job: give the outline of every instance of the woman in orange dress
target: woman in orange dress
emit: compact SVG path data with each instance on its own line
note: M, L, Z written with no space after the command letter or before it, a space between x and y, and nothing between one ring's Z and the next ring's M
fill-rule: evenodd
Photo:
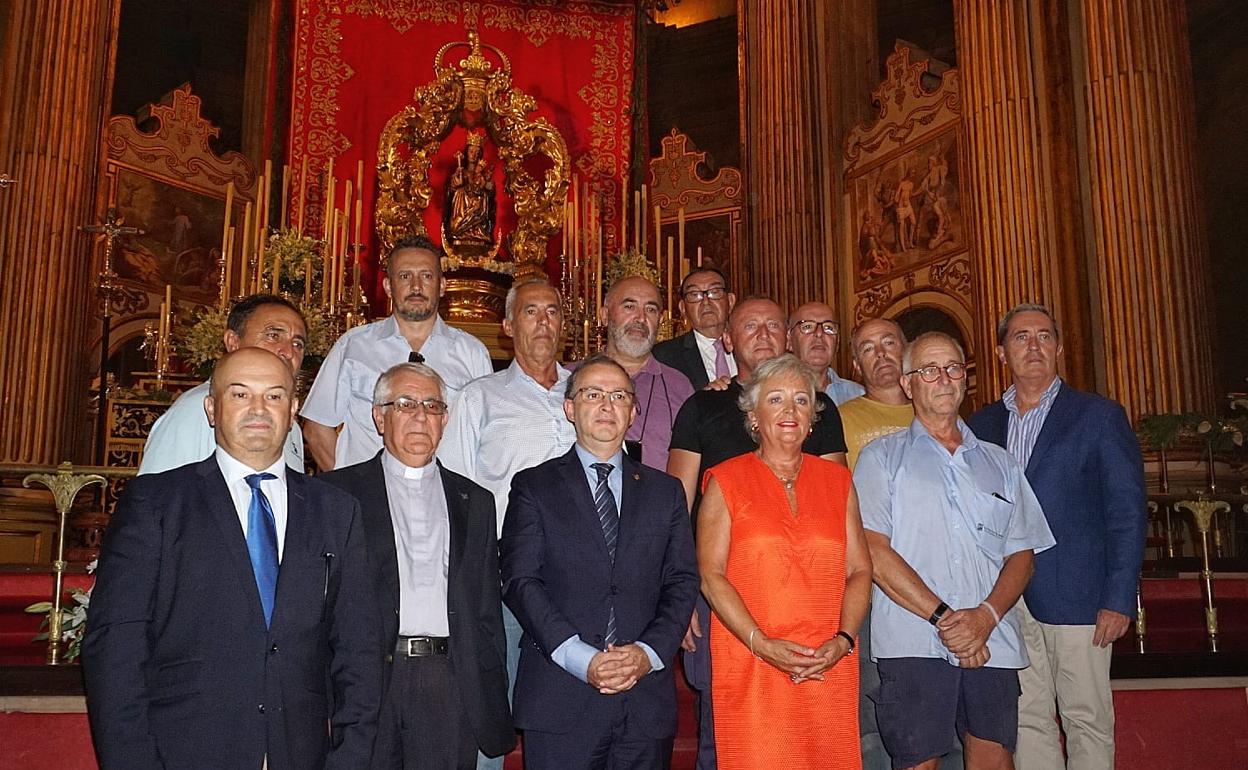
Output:
M713 610L710 638L714 724L719 770L860 768L857 659L851 653L868 606L872 568L849 471L842 465L800 452L816 416L816 375L791 354L760 364L746 384L739 403L759 449L724 462L707 471L698 522L697 545L703 591Z

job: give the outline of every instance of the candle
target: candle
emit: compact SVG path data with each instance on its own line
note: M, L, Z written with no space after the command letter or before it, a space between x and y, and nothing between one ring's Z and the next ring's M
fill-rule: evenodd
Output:
M364 163L363 159L357 160L356 191L361 200L363 197L363 185Z
M674 294L675 272L674 260L675 258L674 240L673 236L667 236L667 284L666 288L667 296L667 308L670 317L674 306L673 301Z
M275 294L280 294L280 278L281 272L280 259L276 254L273 259L272 276L272 292Z
M305 221L305 210L307 191L308 160L306 155L302 158L301 165L297 220L297 231L300 236L303 236Z
M638 244L644 254L649 250L645 246L648 235L648 228L646 218L649 212L648 201L648 188L644 183L641 188L641 225L639 238L641 239ZM661 258L661 242L656 241L654 251L657 266Z
M171 325L169 318L172 313L172 286L166 283L165 292L165 301L163 307L162 318L165 322L165 333L169 334Z
M621 183L621 204L620 227L618 241L619 252L624 253L627 248L628 208L628 191L626 183ZM625 174L627 178L627 172Z
M306 310L310 307L312 278L312 261L311 257L305 258L304 281L303 306Z
M603 228L599 222L597 245L597 261L600 267L604 259L603 238ZM602 300L602 293L601 280L598 289L599 305L601 308Z
M266 259L268 227L271 201L272 173L272 161L266 159L265 166L257 212L257 257L255 279L255 293L263 291L263 275Z
M591 356L590 345L590 323L587 316L583 321L583 348L585 357Z
M645 244L642 239L641 218L642 207L640 200L640 190L633 190L634 204L633 241L635 250L640 254L646 254Z
M654 221L655 243L655 260L656 268L662 273L661 266L664 255L662 236L661 208L658 204L653 207Z
M579 189L579 180L574 174L572 188L572 230L570 239L571 243L572 256L574 263L579 253L578 242L579 231L579 212L580 202L576 194Z
M685 209L682 207L678 209L678 255L682 262L685 258Z
M701 246L698 246L696 252L696 263L697 267L701 268L703 264L703 250Z
M332 232L332 214L335 198L335 180L333 174L334 159L331 157L327 163L325 187L323 189L323 224L324 240L330 241Z
M356 260L358 261L363 243L362 242L362 223L363 219L362 214L362 208L363 196L361 193L355 202L355 220L354 243L354 249Z
M249 261L253 239L252 226L252 204L249 200L245 205L244 221L242 233L242 248L240 252L240 293L247 294L251 292L250 286L252 281Z
M228 304L231 272L230 260L231 228L230 224L234 194L234 185L231 180L227 185L223 223L221 250L223 265L221 279L220 301L221 309L225 309Z
M236 228L232 226L227 228L226 249L224 256L225 262L226 278L225 282L226 306L228 305L230 295L231 297L233 268L235 253Z
M280 229L284 231L288 229L288 201L291 167L287 164L283 164L280 204L279 225Z

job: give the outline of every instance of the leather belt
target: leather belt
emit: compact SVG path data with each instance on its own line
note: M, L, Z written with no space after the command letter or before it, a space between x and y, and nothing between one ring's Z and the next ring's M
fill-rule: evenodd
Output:
M434 655L449 655L449 637L437 637L423 636L407 637L399 636L396 648L396 654L408 657L422 657Z

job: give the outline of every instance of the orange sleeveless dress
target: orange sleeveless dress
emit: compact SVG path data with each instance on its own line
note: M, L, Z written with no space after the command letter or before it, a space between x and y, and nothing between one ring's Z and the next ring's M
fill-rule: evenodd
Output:
M731 519L731 544L725 574L765 633L816 648L838 631L845 584L846 523L844 513L852 474L843 466L806 454L795 484L798 515L792 515L782 483L752 451L708 469L704 484L713 476L724 493ZM793 684L787 675L758 659L713 615L710 628L713 716L719 770L760 770L767 768L860 770L857 656L850 654L824 673L825 680Z

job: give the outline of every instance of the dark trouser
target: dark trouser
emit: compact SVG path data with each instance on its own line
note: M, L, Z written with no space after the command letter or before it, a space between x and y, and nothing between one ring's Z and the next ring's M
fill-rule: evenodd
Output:
M695 606L703 635L696 640L697 648L694 652L682 652L682 663L687 681L695 693L695 709L698 732L698 745L696 770L717 770L711 691L711 665L709 644L711 611L704 597L699 593Z
M674 739L653 739L630 727L624 694L612 697L620 699L611 703L609 708L597 709L584 715L584 720L568 733L551 733L529 729L523 733L523 751L526 770L669 770Z
M379 727L371 767L375 770L399 770L403 768L425 770L475 770L477 745L468 717L461 704L450 659L447 655L412 657L395 655L390 671L389 687L381 708Z

